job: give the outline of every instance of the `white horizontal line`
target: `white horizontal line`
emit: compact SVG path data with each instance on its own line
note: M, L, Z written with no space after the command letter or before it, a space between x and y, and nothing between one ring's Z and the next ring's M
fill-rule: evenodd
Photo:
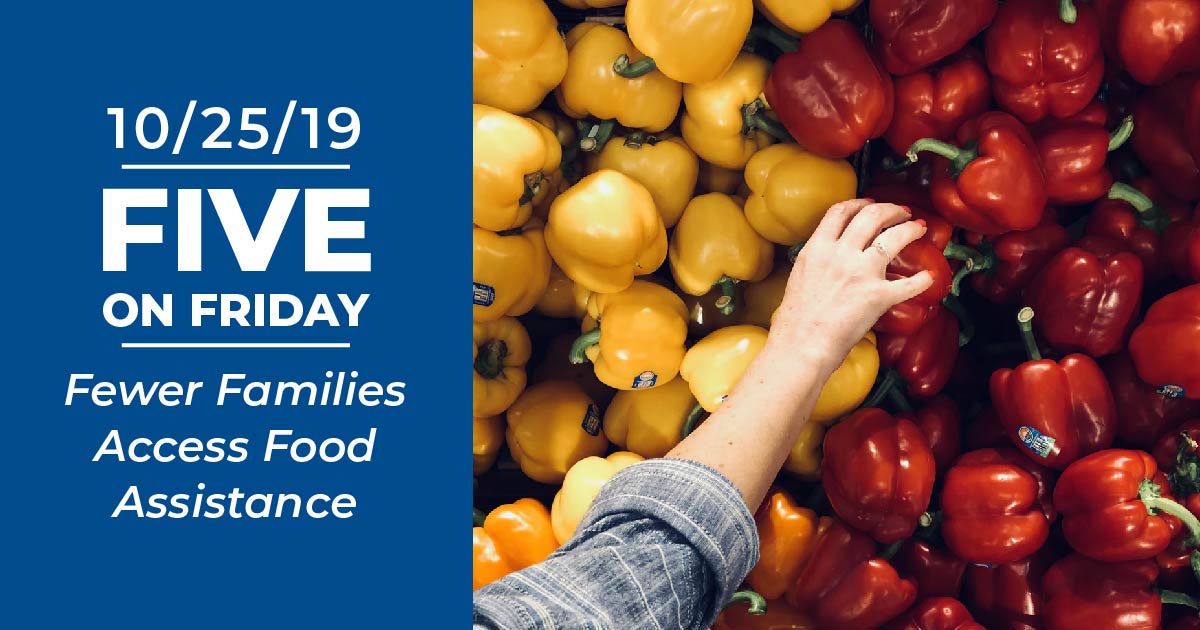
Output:
M121 348L349 348L351 343L345 342L328 343L290 342L280 342L276 343L268 342L122 342Z
M121 170L350 170L350 164L121 164Z

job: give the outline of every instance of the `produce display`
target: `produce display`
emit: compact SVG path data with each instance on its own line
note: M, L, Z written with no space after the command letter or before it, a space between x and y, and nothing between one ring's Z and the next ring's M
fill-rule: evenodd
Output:
M717 630L1076 630L1200 628L1200 158L1200 0L474 0L473 72L474 588L541 561L572 536L602 484L629 465L665 455L722 403L765 342L794 258L831 204L856 196L905 205L928 229L886 268L890 279L928 271L935 281L927 291L890 309L833 373L768 497L755 513L762 558L714 626Z

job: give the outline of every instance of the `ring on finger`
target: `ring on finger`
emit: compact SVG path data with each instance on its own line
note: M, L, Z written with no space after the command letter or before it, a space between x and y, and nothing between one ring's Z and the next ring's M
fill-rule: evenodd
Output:
M892 256L883 243L876 241L872 243L873 248L883 255L884 259L888 261L892 261Z

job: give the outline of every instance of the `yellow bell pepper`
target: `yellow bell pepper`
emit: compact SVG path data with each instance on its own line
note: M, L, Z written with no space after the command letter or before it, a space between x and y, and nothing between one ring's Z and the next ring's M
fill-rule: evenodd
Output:
M578 9L603 8L618 6L624 4L627 0L559 0L560 3L569 7Z
M565 380L553 380L530 386L507 411L506 441L512 455L524 474L537 482L554 484L561 483L568 469L584 457L603 455L609 444L601 432L601 417L598 408L577 383Z
M497 415L483 417L475 416L473 420L473 474L477 476L486 472L494 465L504 441L504 434L505 430L503 416Z
M716 80L726 73L742 48L749 33L754 11L752 0L628 0L625 13L626 27L633 44L650 59L640 62L632 57L617 60L617 71L623 75L635 77L649 68L656 68L669 77L684 84L698 84Z
M555 92L555 97L563 112L574 118L580 119L590 116L604 120L614 119L623 126L656 132L663 130L675 120L681 102L682 85L659 72L652 72L635 79L627 79L616 74L613 69L614 58L624 55L636 60L643 57L623 31L598 22L583 22L567 32L566 41L569 52L567 72Z
M667 241L665 228L649 191L635 180L614 170L603 169L586 177L559 196L552 204L545 234L547 248L554 260L571 279L591 291L599 293L614 293L629 288L636 275L650 274L661 266L666 257Z
M530 113L527 117L552 130L560 146L565 147L574 144L577 139L577 132L574 122L555 112L544 109L539 109Z
M791 36L812 32L829 20L834 13L843 14L852 12L863 0L806 0L802 2L791 0L754 0L755 6L770 22Z
M541 221L535 218L520 228L497 233L478 228L473 228L473 316L475 321L493 321L505 315L517 316L527 313L540 299L548 284L551 260L545 243Z
M557 22L544 0L473 0L473 101L519 114L527 112L538 106L549 92L557 86L566 72L568 60L566 46L558 32Z
M854 345L841 365L837 368L826 382L810 416L811 421L827 425L856 409L867 397L874 384L880 364L875 334L869 331L866 336Z
M741 323L754 325L769 329L775 312L782 302L791 270L791 265L779 264L773 272L764 279L758 282L743 284L743 294L741 306L738 310Z
M675 226L686 205L694 194L699 168L698 159L682 139L677 137L648 135L641 132L633 132L622 138L614 138L605 144L596 160L596 169L612 169L629 176L645 186L650 193L666 228Z
M486 105L474 104L473 109L473 220L475 225L493 231L512 229L525 223L531 215L535 195L540 191L547 177L560 170L561 148L553 131L541 124Z
M802 479L812 481L819 479L822 459L822 445L826 426L811 420L805 423L796 442L793 446L784 464L784 469Z
M669 246L669 266L676 283L681 290L692 295L703 295L715 286L719 286L729 300L717 304L726 315L733 313L736 294L733 282L740 281L756 282L765 278L771 271L774 261L774 250L771 244L755 232L746 219L742 209L743 199L719 193L710 193L696 197L689 202L672 235Z
M473 379L473 415L478 416L490 416L502 413L511 405L525 388L527 377L525 367L531 353L530 337L522 324L514 317L503 317L489 322L474 322L473 327L474 347L473 360L474 364Z
M741 53L723 77L707 83L687 85L683 92L685 111L681 118L680 127L684 140L701 159L727 169L742 170L754 153L774 142L776 137L785 137L786 133L780 124L764 112L765 100L761 97L770 69L770 63L765 59L750 53Z
M737 193L739 187L744 184L742 170L726 168L701 160L699 166L696 193L701 194L712 192L718 192L732 195Z
M602 486L610 479L622 470L633 464L644 461L642 456L629 452L616 452L606 457L588 457L574 464L566 474L562 487L556 494L551 505L551 523L555 537L560 545L566 543L573 535Z
M715 411L732 390L736 383L766 343L767 331L761 327L746 325L736 325L720 329L697 342L686 353L680 368L680 376L687 382L694 397L705 411Z
M789 246L805 241L810 237L827 210L834 204L854 197L857 189L857 178L854 168L847 160L825 158L809 152L792 143L772 145L754 154L746 165L745 180L751 192L745 204L746 217L757 232L772 242Z
M663 386L648 390L628 390L618 392L605 412L603 426L609 441L619 447L647 458L663 457L680 442L682 425L696 403L686 381L677 377Z
M577 284L564 274L557 265L552 265L548 287L535 307L538 312L551 318L568 318L581 319L586 313L588 300L591 296L591 292Z
M584 332L573 344L569 360L575 365L590 360L600 381L617 390L648 389L666 384L676 377L684 354L687 334L687 311L681 299L667 288L647 281L634 281L628 289L615 293L592 295L587 304L588 314L598 326L589 328L585 323Z
M535 384L553 380L572 380L578 384L600 409L605 409L613 398L616 391L599 381L592 366L588 363L577 365L571 364L569 358L571 347L579 335L569 331L551 337L545 349L544 356L533 372L530 383Z

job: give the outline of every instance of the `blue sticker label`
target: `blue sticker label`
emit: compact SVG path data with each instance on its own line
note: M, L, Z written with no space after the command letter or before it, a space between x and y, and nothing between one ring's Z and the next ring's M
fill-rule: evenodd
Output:
M479 283L473 283L473 301L474 305L485 306L489 306L494 302L495 296L495 290L491 286Z
M645 389L654 387L657 380L657 375L652 371L644 371L635 378L632 384L632 389Z
M1048 457L1053 449L1056 439L1043 434L1031 426L1023 425L1018 428L1017 433L1018 437L1022 444L1034 453L1044 458Z
M1172 399L1182 398L1185 394L1185 389L1179 385L1165 384L1156 389L1157 393L1165 398Z
M601 430L602 422L598 406L592 403L588 408L581 425L584 431L593 436L598 436Z

